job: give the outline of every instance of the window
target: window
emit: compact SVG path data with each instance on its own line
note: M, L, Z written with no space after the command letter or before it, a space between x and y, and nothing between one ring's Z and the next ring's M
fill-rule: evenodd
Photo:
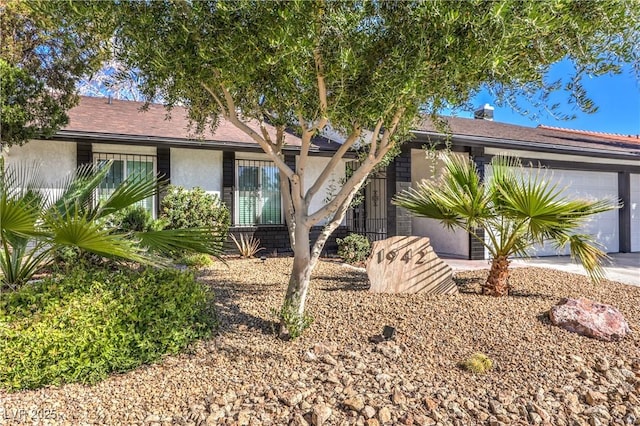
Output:
M104 180L99 186L97 190L97 199L102 200L108 198L113 192L116 186L129 176L135 174L140 174L144 175L150 173L155 174L155 156L147 155L128 154L94 153L94 160L95 164L100 165L104 164L110 160L113 160L111 167ZM150 197L135 204L140 205L155 216L155 197Z
M236 160L236 211L235 224L241 226L246 226L272 224L282 224L282 214L279 171L273 162L249 160Z

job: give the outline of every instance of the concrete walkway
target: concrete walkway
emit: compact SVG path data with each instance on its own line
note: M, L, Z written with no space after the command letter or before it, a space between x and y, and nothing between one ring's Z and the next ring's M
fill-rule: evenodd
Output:
M633 285L640 286L640 252L622 253L610 254L611 260L611 264L605 266L606 278L610 280ZM556 269L562 271L587 275L583 268L580 264L573 262L569 256L552 256L527 259L516 259L512 261L510 267L539 267ZM489 269L489 264L488 260L477 260L473 261L469 260L445 258L443 257L444 261L451 266L454 271L458 271L482 269Z

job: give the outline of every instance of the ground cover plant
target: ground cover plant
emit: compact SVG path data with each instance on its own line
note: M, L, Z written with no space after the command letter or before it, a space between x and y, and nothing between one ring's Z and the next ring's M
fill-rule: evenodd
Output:
M161 359L164 355L178 352L194 340L209 336L215 327L216 319L213 309L213 293L195 280L193 274L171 270L146 269L140 272L123 269L114 271L104 270L88 270L79 268L62 275L55 275L24 285L18 290L0 295L0 387L10 390L28 389L74 382L91 384L103 380L110 372L122 372Z

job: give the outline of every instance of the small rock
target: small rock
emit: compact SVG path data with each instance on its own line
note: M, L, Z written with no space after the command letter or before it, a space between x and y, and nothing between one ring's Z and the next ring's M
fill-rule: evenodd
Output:
M602 393L596 391L590 390L588 390L585 395L585 399L588 404L592 406L598 405L602 402L606 401L608 399L606 395Z
M398 405L405 404L406 402L406 397L398 387L396 387L393 392L392 399L393 403Z
M334 366L336 366L338 363L334 357L329 354L325 354L320 357L320 360L326 364Z
M365 418L369 419L375 417L376 413L376 409L369 405L366 405L363 410L363 415L364 413Z
M600 357L596 360L595 369L600 372L603 373L609 370L610 366L610 364L607 358L605 357Z
M374 418L370 418L365 421L365 425L368 426L379 426L379 424L380 424L378 420Z
M313 407L312 414L312 424L315 426L320 426L324 425L327 420L331 417L332 413L332 409L326 405L317 405Z
M299 392L293 391L289 392L287 392L281 395L280 394L279 400L289 407L293 407L296 406L301 403L304 398L303 394Z
M250 422L251 418L250 413L247 411L240 411L238 414L237 418L237 422L238 426L248 426Z
M362 410L363 409L365 405L363 399L360 397L350 397L352 398L348 398L343 401L343 405L347 408L358 412Z
M378 418L382 424L385 424L391 422L392 418L390 410L386 407L382 407L378 412Z
M304 361L309 362L316 362L318 359L317 355L314 353L310 351L306 351L303 357Z
M439 405L438 402L433 399L429 397L425 397L423 401L429 410L433 410Z

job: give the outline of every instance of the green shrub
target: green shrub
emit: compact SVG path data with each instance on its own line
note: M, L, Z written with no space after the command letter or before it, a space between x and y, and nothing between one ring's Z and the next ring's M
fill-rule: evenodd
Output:
M180 257L177 262L184 265L188 267L197 269L211 266L214 263L211 256L205 254L199 253L187 253Z
M134 205L116 213L113 219L115 227L122 232L145 232L161 230L163 226L161 222L157 220L154 220L152 215L144 206L136 206Z
M24 389L73 382L94 383L104 379L109 373L126 371L145 363L155 362L165 354L178 352L194 340L210 334L216 322L212 301L214 297L207 288L196 281L191 273L148 269L141 272L123 271L110 272L105 270L91 271L76 269L63 276L52 277L25 285L17 291L0 295L0 386L10 390Z
M285 325L288 333L286 337L290 340L294 340L301 336L304 331L309 327L310 327L314 320L313 317L305 313L301 315L296 311L298 310L289 303L285 303L278 312L275 308L271 311L274 316Z
M371 251L371 244L366 236L352 233L342 239L337 238L336 241L338 245L338 255L347 263L356 263L365 261L368 257Z
M486 355L479 352L475 353L465 361L461 363L461 367L471 372L482 374L486 373L493 368L493 361Z
M214 227L219 229L221 235L227 235L230 224L230 214L228 209L220 200L217 196L206 193L203 189L198 187L188 190L179 186L169 186L166 194L161 203L161 218L165 223L167 229Z

